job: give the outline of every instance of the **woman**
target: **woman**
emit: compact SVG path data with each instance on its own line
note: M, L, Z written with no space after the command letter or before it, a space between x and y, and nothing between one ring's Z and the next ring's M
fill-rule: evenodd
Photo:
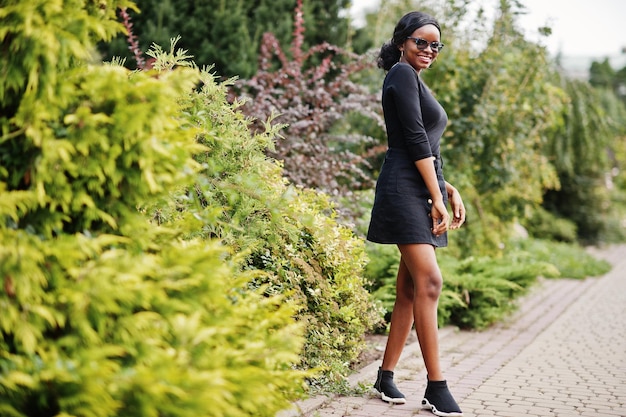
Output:
M414 323L427 373L427 386L422 405L438 416L463 416L462 412L449 391L440 366L438 341L437 306L442 286L442 276L436 260L435 248L447 246L447 230L459 228L465 222L465 208L459 192L443 179L440 140L448 120L446 113L420 78L422 70L429 68L442 49L440 25L431 17L421 12L411 12L402 17L395 28L392 40L382 46L377 64L387 72L383 86L382 101L389 146L377 183L375 199L367 239L373 242L398 245L401 256L396 285L396 298L391 318L390 330L381 368L374 386L384 401L401 404L406 402L405 396L398 390L393 380L393 370L397 364L411 328ZM451 221L445 205L449 202L454 216Z

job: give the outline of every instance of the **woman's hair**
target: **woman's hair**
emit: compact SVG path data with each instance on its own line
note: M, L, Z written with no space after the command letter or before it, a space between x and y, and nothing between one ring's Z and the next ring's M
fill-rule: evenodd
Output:
M377 61L378 67L388 71L392 66L400 60L401 53L398 47L403 44L407 37L410 37L415 30L428 24L434 25L441 34L441 29L438 23L434 18L427 14L422 12L415 11L406 14L400 19L395 28L392 39L384 44L381 48Z

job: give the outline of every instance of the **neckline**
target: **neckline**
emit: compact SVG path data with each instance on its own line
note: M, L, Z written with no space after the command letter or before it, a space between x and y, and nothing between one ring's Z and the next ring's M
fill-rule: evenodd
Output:
M418 78L419 79L421 80L420 76L420 72L418 71L409 64L409 63L398 61L390 68L390 70L396 66L400 64L405 65L411 68L415 73Z

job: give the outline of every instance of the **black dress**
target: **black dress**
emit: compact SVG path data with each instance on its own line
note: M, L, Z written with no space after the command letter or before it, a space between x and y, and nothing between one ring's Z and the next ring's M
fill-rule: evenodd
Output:
M394 244L425 243L440 247L447 246L447 232L437 237L431 233L432 221L430 216L432 203L430 194L416 166L414 161L435 156L434 166L445 203L447 203L447 196L440 155L440 140L447 124L447 116L443 108L432 95L417 73L409 64L398 63L389 70L384 81L382 93L382 102L388 140L388 149L376 185L375 200L373 205L367 239L375 243Z

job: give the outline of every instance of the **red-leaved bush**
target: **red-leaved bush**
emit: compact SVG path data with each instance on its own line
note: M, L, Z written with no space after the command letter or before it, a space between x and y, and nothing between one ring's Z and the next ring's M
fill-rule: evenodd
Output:
M354 81L354 75L365 69L372 68L374 61L372 57L355 54L327 43L318 44L303 52L304 26L301 0L299 0L295 12L293 39L291 46L291 59L287 57L274 35L270 33L264 34L259 55L259 70L250 80L237 80L231 91L231 99L243 100L242 111L253 119L253 128L263 129L266 120L287 125L273 150L267 151L271 156L284 162L284 175L293 183L323 191L332 195L347 195L353 190L372 187L373 182L366 156L368 149L378 145L378 141L351 127L349 121L353 119L370 120L372 124L383 126L378 97Z

